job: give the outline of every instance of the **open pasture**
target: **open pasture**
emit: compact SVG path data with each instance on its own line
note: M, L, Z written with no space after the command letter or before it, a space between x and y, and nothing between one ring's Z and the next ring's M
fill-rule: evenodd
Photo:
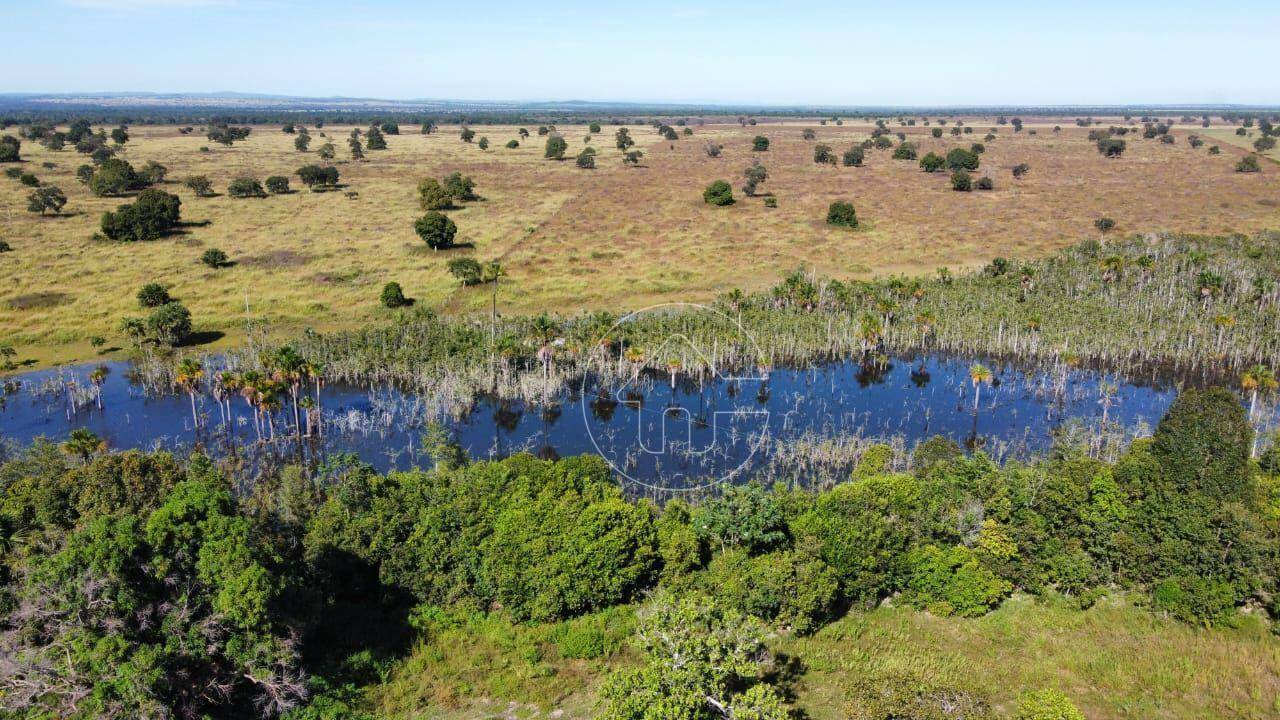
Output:
M873 124L792 120L751 125L695 123L675 141L665 141L648 125L628 127L643 157L638 168L624 165L614 143L615 125L606 124L589 141L598 151L596 170L578 169L572 161L589 134L587 126L559 126L569 146L565 161L546 160L535 125L517 149L504 146L518 136L516 126L475 126L476 143L461 142L456 124L427 136L409 124L361 162L348 159L349 124L312 128L311 152L300 153L278 126L255 126L249 138L228 148L209 141L199 127L184 136L176 126L134 126L120 155L138 168L153 160L169 169L161 189L181 196L183 228L157 241L126 244L92 239L102 214L128 199L94 197L74 174L89 159L70 148L55 152L24 140L21 168L68 194L64 215L43 217L27 211L28 186L0 177L0 234L13 248L0 256L0 340L19 349L19 357L43 362L93 358L89 337L104 336L111 348L128 346L118 328L122 317L140 314L133 294L144 282L161 282L191 310L196 331L221 331L233 342L248 317L281 329L350 327L389 316L377 298L384 283L395 280L417 304L459 314L488 310L488 288L463 287L446 270L448 260L464 256L501 261L506 273L498 299L501 312L573 311L600 306L618 310L666 301L704 299L732 288L759 289L799 266L839 277L931 272L939 266L970 267L997 255L1033 257L1093 234L1096 217L1114 217L1117 231L1248 232L1280 226L1280 168L1264 161L1262 173L1234 172L1246 149L1221 141L1222 155L1210 156L1206 147L1234 132L1227 126L1176 125L1171 146L1130 132L1124 157L1108 160L1069 118L1029 119L1020 134L990 118L968 118L972 134L931 136L935 126L887 127L919 146L919 155L985 143L978 173L993 178L994 191L953 192L946 172L924 174L915 161L892 159L892 150L867 150L864 167L815 164L814 146L825 143L837 154L869 137ZM447 213L458 224L458 247L433 253L415 234L418 180L457 171L474 178L479 199ZM342 191L309 193L294 173L301 165L322 164L315 150L327 141L335 144ZM232 179L289 175L293 192L259 199L234 199L225 192ZM826 225L827 206L838 199L854 203L861 225L856 231ZM701 191L716 178L731 182L737 202L728 208L706 205ZM743 171L758 159L769 172L756 197L743 196ZM182 184L190 175L208 175L218 196L201 199ZM225 251L233 264L214 270L198 261L208 247ZM1184 140L1192 133L1207 137L1206 146L1194 150ZM768 152L751 150L756 134L770 138ZM1031 170L1019 180L1010 171L1021 163ZM724 146L718 158L706 153L708 143Z

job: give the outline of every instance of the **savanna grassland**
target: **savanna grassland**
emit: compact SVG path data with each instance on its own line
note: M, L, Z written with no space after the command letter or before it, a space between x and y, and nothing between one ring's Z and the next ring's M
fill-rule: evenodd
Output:
M92 240L102 214L128 199L95 197L74 176L88 157L24 141L22 170L62 189L70 199L62 216L41 217L25 210L29 188L12 179L0 180L3 233L14 251L0 256L0 336L26 359L57 362L95 357L87 339L103 335L111 347L128 347L118 328L122 317L137 313L136 291L144 282L162 282L192 313L195 329L235 342L247 317L287 330L355 327L393 314L377 301L381 286L395 280L417 304L463 315L488 309L488 289L462 287L445 269L450 258L499 259L507 275L497 299L503 313L634 308L661 301L705 299L732 288L763 289L799 266L838 278L977 266L996 255L1034 258L1093 234L1096 217L1114 217L1117 231L1249 232L1280 226L1280 177L1274 164L1264 161L1262 173L1236 173L1235 164L1248 150L1236 145L1233 127L1176 125L1172 146L1130 134L1123 158L1104 159L1083 129L1065 119L1029 120L1020 134L990 118L969 118L973 134L932 138L932 127L887 125L919 146L919 154L969 146L994 130L978 172L994 179L993 192L952 193L947 173L923 174L915 161L891 159L892 150L869 150L863 168L814 164L813 146L827 143L837 155L868 137L874 125L804 121L691 125L693 134L669 143L644 124L629 127L643 158L639 167L625 167L608 123L589 141L598 151L596 170L578 170L573 161L588 134L587 126L559 126L570 147L563 162L546 160L536 131L515 150L504 145L518 136L516 126L475 126L476 140L488 138L489 150L460 141L458 125L425 136L409 124L363 161L349 161L347 124L312 129L311 152L301 153L280 126L255 126L250 137L227 148L173 126L132 126L120 156L139 168L153 160L169 169L161 189L181 196L183 228L155 242L119 243ZM451 211L460 247L434 253L414 234L418 180L457 171L473 178L480 198ZM315 150L326 141L335 144L343 192L309 193L294 173L301 165L322 164ZM230 198L226 185L242 176L291 175L292 193L257 199ZM853 201L862 226L852 232L825 224L826 208L835 200ZM702 188L718 178L735 185L736 205L718 209L702 202ZM743 170L758 159L769 173L756 198L742 195ZM208 175L218 196L200 199L181 183L192 175ZM214 270L198 261L208 247L225 251L233 264ZM1191 133L1222 145L1217 157L1185 143ZM755 134L772 140L768 152L751 151ZM1015 181L1010 170L1023 163L1031 170ZM707 143L723 145L720 157L708 157ZM816 140L802 139L803 128L813 128Z

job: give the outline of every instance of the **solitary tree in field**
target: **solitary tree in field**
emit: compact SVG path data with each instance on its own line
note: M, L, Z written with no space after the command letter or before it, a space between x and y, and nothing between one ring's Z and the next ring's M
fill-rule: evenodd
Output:
M802 132L802 139L807 140L812 140L816 139L816 134L814 130L810 128L805 128Z
M1097 142L1098 151L1106 157L1111 158L1118 158L1122 156L1126 149L1126 144L1124 140L1110 137L1099 138Z
M370 127L366 135L366 149L374 151L383 150L387 150L387 144L384 136L378 126L375 125Z
M623 157L623 162L625 165L629 165L633 167L637 167L641 158L643 157L644 153L639 150L632 150L625 153Z
M941 156L933 152L929 152L919 162L920 166L925 172L932 173L939 171L945 166L945 159Z
M951 176L951 183L953 190L963 192L968 192L972 190L972 177L967 171L960 169L953 172Z
M295 149L300 152L307 152L311 139L308 134L298 134L294 141Z
M767 179L767 172L765 167L757 161L744 171L746 181L742 189L747 196L754 196L759 185Z
M726 182L722 180L716 180L705 189L703 194L704 202L716 206L727 206L734 203L731 186Z
M823 144L819 144L814 147L813 161L818 164L829 164L834 165L836 162L836 157L830 146Z
M483 151L488 149L489 145L489 141L487 137L481 137L478 142L479 149Z
M548 159L562 160L568 147L567 143L564 138L558 135L553 135L547 138L544 150L544 157Z
M1028 164L1022 163L1015 166L1012 170L1013 177L1016 179L1021 179L1029 172L1030 168Z
M753 138L752 145L753 152L763 152L769 149L770 142L768 138L762 135L758 135Z
M352 160L361 160L365 157L362 144L358 136L353 135L348 141Z
M596 122L589 123L589 133L601 133L601 128L600 124Z
M855 209L851 202L837 201L829 205L828 213L826 219L827 224L836 226L840 226L850 228L858 228L858 221Z
M469 128L464 126L461 130L460 135L461 140L468 143L472 142L475 136L475 132Z
M437 251L442 248L452 247L457 230L456 224L446 216L436 211L430 211L415 222L415 231L431 249Z
M43 217L47 211L52 211L56 216L68 202L66 196L57 186L46 185L36 189L28 197L28 211L37 212Z
M1236 171L1242 173L1253 173L1260 172L1261 168L1257 156L1251 154L1241 159L1236 166Z
M617 130L615 134L615 144L618 150L625 151L632 147L635 143L631 137L627 128L623 127Z
M845 151L842 158L843 165L847 167L853 167L860 166L864 163L865 151L860 147L854 146Z
M1110 231L1116 226L1116 222L1111 217L1099 217L1094 222L1095 228L1105 236Z
M335 156L335 148L332 143L326 142L318 148L318 154L321 159L326 160L332 160Z
M578 168L583 169L595 169L595 152L593 148L585 148L576 158L575 163Z
M199 175L187 178L185 185L195 193L199 197L210 197L213 193L212 183L207 176Z

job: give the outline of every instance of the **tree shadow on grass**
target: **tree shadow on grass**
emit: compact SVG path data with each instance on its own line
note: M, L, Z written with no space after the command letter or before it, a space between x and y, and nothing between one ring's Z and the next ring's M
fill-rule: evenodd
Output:
M181 344L184 347L190 347L209 344L221 339L225 337L225 333L220 331L197 331L189 334Z

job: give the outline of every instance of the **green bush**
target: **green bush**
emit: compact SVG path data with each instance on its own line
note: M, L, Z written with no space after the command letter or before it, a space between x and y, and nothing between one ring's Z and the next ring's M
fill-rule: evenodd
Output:
M201 255L201 262L209 267L217 269L222 267L228 264L228 257L226 253L219 249L215 248L209 248Z
M180 200L177 196L155 189L148 189L141 192L133 203L120 206L115 212L104 213L101 222L102 233L112 240L127 241L143 241L157 239L170 229L177 225L180 217Z
M728 182L721 180L716 180L705 188L703 195L704 202L716 206L725 206L732 205L735 201L732 194L732 189Z
M926 172L932 173L942 169L946 163L945 158L933 152L928 152L920 161L920 167Z
M141 307L148 308L158 307L171 301L172 299L165 286L159 283L154 282L143 285L137 293L136 297Z
M947 168L956 171L961 170L970 171L974 171L978 169L980 164L980 156L975 152L961 148L955 148L948 152L946 158Z
M851 202L837 201L829 205L828 213L826 219L827 224L837 226L852 228L858 228L858 221L855 209Z
M407 304L407 300L399 283L393 281L385 284L380 295L380 301L385 307L392 308L402 307Z
M940 547L930 544L909 552L907 559L908 567L904 598L914 606L927 609L937 615L957 615L963 617L974 617L984 614L998 605L1013 589L1010 583L998 577L981 565L974 552L965 546Z
M953 190L963 192L967 192L972 190L972 178L970 174L963 170L957 170L952 173L950 181Z
M254 178L250 177L241 177L235 179L229 184L227 192L229 196L236 198L259 198L267 196L260 182Z
M287 177L277 175L268 177L265 182L265 186L266 190L273 194L283 194L289 192L289 181Z
M1064 694L1055 690L1048 689L1025 693L1020 697L1016 711L1014 715L1014 720L1086 720L1084 714L1079 711Z

